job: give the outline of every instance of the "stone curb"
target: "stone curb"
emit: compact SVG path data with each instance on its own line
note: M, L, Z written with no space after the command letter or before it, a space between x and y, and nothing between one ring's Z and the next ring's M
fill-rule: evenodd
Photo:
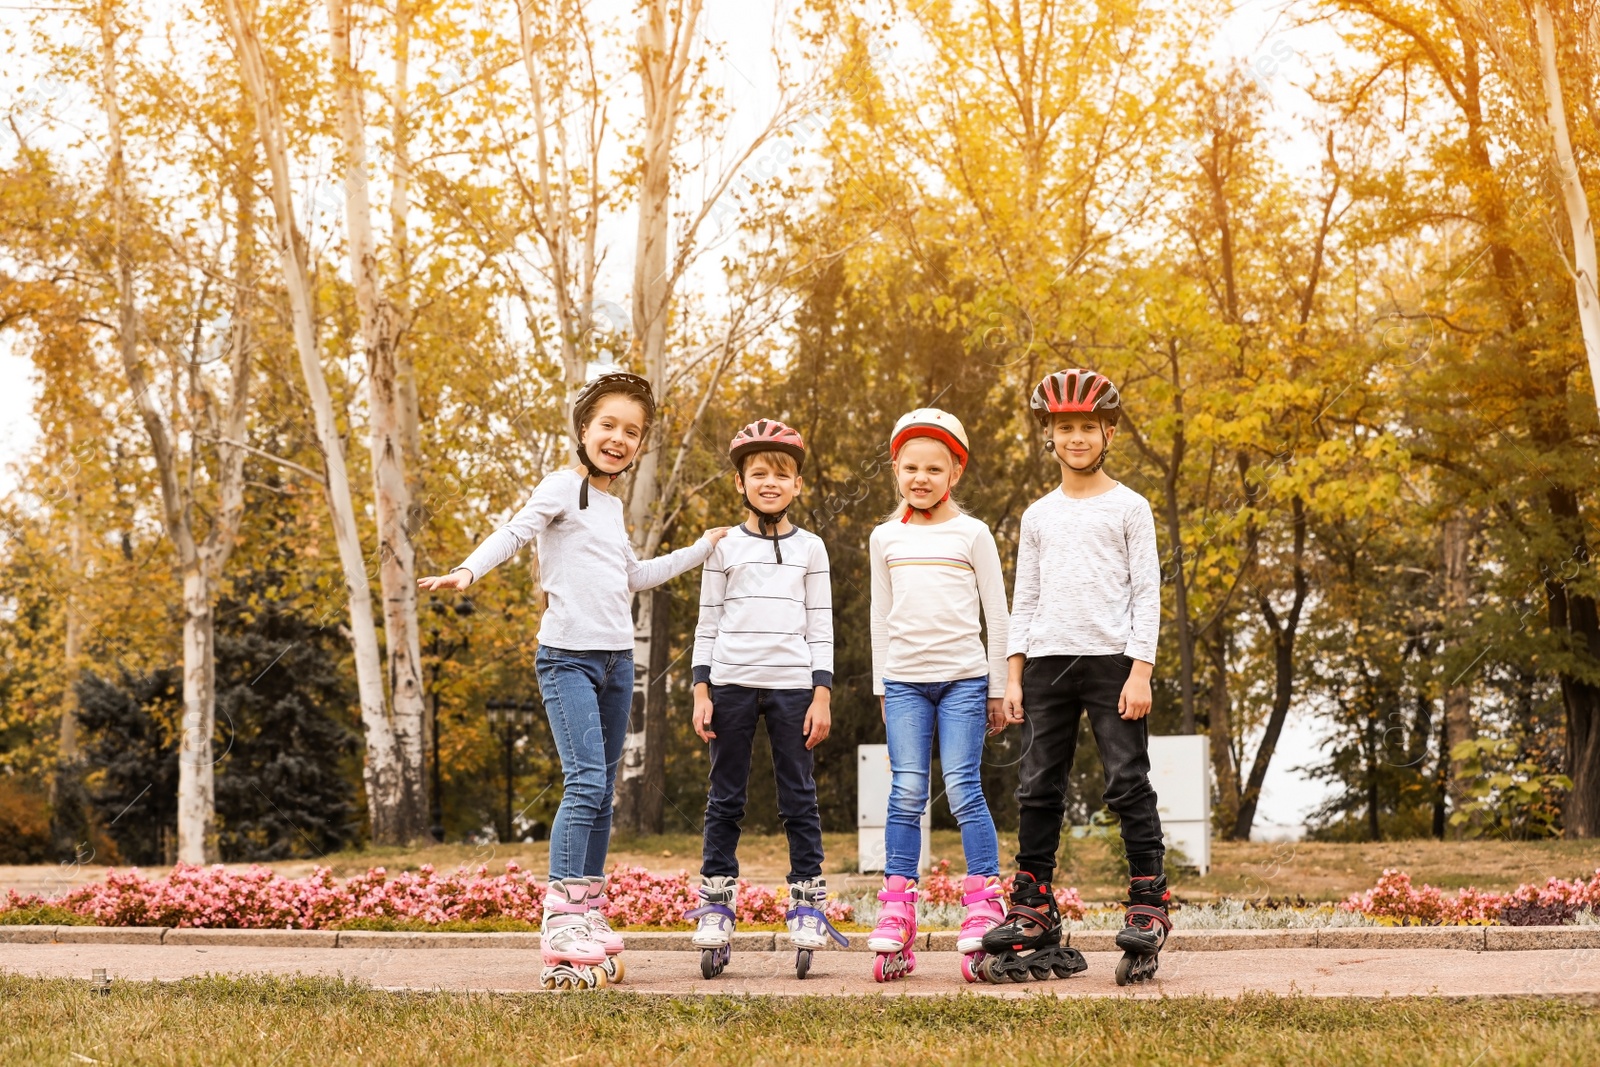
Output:
M1167 945L1170 951L1227 951L1261 949L1443 949L1480 951L1600 949L1600 926L1528 927L1331 927L1300 929L1174 930ZM0 944L80 944L397 949L472 948L537 949L539 938L535 932L479 933L441 933L418 931L255 930L41 925L37 926L0 926ZM630 948L649 951L695 951L689 931L623 933ZM771 931L735 932L731 947L738 952L789 950L788 939ZM1088 952L1115 951L1115 930L1070 930L1066 936L1069 946ZM954 952L957 936L956 931L931 931L919 934L915 947L920 951ZM868 952L866 931L849 934L851 951Z

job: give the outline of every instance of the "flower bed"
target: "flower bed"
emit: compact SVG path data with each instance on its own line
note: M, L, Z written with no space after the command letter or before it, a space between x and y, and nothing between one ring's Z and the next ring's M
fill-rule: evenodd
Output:
M1378 921L1400 925L1463 925L1467 924L1556 925L1573 921L1583 912L1600 913L1600 870L1588 881L1551 878L1542 886L1527 883L1508 893L1484 892L1468 886L1452 896L1427 883L1416 887L1405 872L1386 868L1375 887L1363 894L1353 894L1338 905L1341 909L1362 914Z
M97 925L257 929L325 929L375 919L433 924L508 921L540 923L545 885L509 862L503 874L490 876L486 865L439 875L431 865L390 877L382 866L340 882L323 866L304 878L290 879L257 865L241 872L218 865L207 867L177 865L166 877L148 878L137 869L109 872L104 881L77 888L56 899L8 892L0 917L66 912ZM664 877L637 867L617 866L609 876L607 918L622 926L670 926L685 923L684 914L699 903L687 871ZM740 880L737 920L745 925L783 923L787 894ZM832 898L823 909L835 923L853 918L851 905Z

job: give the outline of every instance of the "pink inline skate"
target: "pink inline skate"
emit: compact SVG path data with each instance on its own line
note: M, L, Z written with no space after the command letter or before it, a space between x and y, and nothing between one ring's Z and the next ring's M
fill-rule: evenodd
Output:
M607 984L605 947L592 939L587 918L589 883L584 877L563 880L553 879L548 885L545 899L540 944L543 963L541 982L545 989L601 989Z
M980 981L979 968L984 958L983 945L984 935L1004 919L1004 910L1001 903L1003 896L999 876L968 875L964 878L962 901L967 910L959 932L957 947L962 954L961 975L969 983Z
M604 964L608 984L615 984L623 981L624 967L621 955L624 948L623 936L613 930L603 910L608 901L605 891L606 881L605 876L589 877L586 918L592 940L601 944L605 951L607 958Z
M887 876L878 897L881 904L877 923L868 940L869 947L877 954L874 965L874 979L880 983L910 975L914 970L916 961L912 946L917 933L917 910L918 891L916 882L900 876Z

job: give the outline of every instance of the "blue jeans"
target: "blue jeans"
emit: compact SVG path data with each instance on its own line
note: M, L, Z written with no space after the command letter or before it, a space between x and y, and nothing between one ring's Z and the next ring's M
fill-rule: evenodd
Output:
M981 788L980 768L987 727L987 677L948 682L914 683L885 680L885 722L892 777L887 820L885 875L916 879L919 875L921 835L920 819L929 802L933 739L936 725L945 787L949 806L960 827L968 874L999 875L999 853L995 827Z
M540 690L563 772L564 792L551 830L549 855L550 879L603 875L610 835L615 781L629 719L635 677L632 651L575 651L539 646L535 662Z

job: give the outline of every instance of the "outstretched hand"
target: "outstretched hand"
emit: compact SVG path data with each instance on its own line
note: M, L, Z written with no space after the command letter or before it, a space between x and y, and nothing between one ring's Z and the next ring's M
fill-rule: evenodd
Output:
M473 578L471 572L464 568L456 568L446 575L440 576L426 576L418 579L418 585L422 590L435 591L442 589L465 590L471 585Z

